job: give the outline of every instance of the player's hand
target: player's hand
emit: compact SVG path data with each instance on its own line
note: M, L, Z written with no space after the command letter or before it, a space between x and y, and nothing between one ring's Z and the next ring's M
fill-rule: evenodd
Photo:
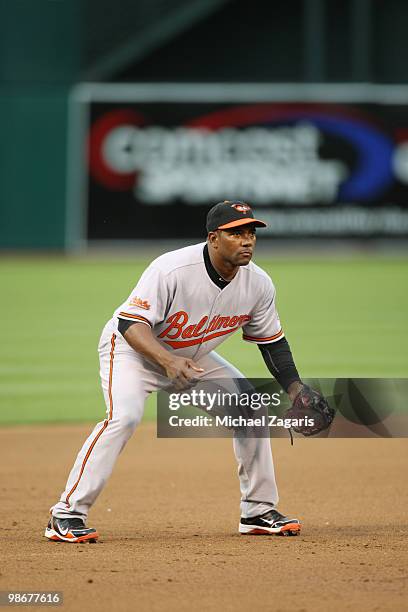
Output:
M204 372L203 368L200 368L192 359L181 357L172 357L164 366L165 371L167 376L173 384L176 389L179 390L186 389L192 387L199 379L198 375Z

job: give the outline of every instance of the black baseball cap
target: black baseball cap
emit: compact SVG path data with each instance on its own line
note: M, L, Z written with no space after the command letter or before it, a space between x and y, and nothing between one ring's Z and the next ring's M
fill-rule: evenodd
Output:
M253 224L257 227L266 227L267 223L254 218L253 212L250 206L244 202L236 200L230 201L226 200L226 201L218 203L210 209L207 215L206 227L208 232L215 231L218 229L228 229L249 224Z

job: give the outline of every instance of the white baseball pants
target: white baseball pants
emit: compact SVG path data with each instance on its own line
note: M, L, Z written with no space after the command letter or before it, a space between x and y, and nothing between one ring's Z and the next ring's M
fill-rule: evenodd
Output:
M52 509L53 515L61 518L76 516L86 519L88 513L112 472L117 458L142 418L146 398L149 393L168 387L169 381L162 373L160 368L150 363L132 349L120 334L113 332L109 322L102 333L98 349L100 358L100 373L103 391L107 409L105 420L98 423L84 444L77 457L60 500ZM234 437L233 446L238 465L238 472L241 494L241 516L250 518L266 512L279 502L270 443L270 438ZM200 378L206 380L244 378L242 373L213 351L197 361L198 365L204 369L204 374Z

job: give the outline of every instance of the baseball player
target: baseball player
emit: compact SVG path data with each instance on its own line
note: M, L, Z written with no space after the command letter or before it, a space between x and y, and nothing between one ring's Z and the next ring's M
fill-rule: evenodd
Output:
M249 205L239 201L225 201L215 205L207 215L207 241L161 255L148 266L126 302L119 307L103 330L99 344L100 374L107 410L105 419L97 424L79 452L60 499L52 508L45 536L51 540L73 543L98 540L97 530L86 526L88 512L110 476L118 456L142 418L145 400L149 393L170 387L182 389L198 380L232 380L243 378L243 374L214 351L218 345L242 328L243 339L258 345L269 370L294 401L304 389L282 329L276 307L276 292L270 277L251 261L256 241L256 228L266 227L265 223L255 218ZM233 435L233 447L237 461L241 495L241 514L239 529L240 534L269 534L294 535L300 532L300 521L283 515L277 510L278 496L269 437L242 437Z

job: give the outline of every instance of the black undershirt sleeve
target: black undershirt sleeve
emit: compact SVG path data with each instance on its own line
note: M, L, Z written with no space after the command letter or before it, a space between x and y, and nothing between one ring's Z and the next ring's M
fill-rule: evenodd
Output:
M291 383L297 381L301 381L299 374L295 365L289 345L285 337L275 343L263 344L258 345L266 365L268 369L286 392Z
M132 321L119 318L118 327L118 329L120 333L123 336L130 326L136 324L135 321Z

